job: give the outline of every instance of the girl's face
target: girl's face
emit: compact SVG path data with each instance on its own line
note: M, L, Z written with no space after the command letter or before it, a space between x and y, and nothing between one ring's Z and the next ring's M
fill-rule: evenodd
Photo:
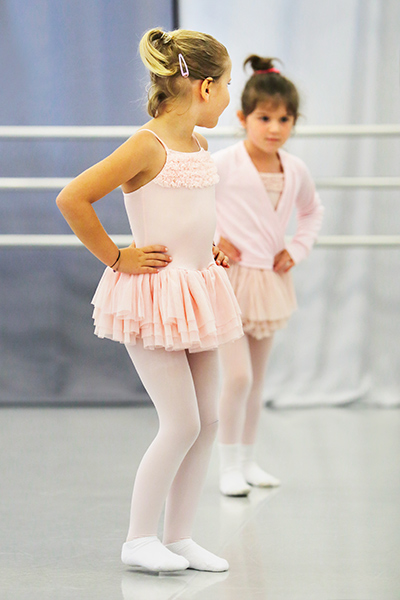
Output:
M267 99L258 103L254 111L245 117L242 111L238 111L238 117L242 125L246 130L248 140L255 148L264 153L269 154L276 154L277 150L285 144L291 133L295 121L294 116L288 113L284 103L276 105Z

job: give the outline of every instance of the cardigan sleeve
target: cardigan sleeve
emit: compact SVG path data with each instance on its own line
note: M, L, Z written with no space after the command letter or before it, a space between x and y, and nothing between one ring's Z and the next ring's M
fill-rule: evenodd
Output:
M308 256L317 238L322 223L323 209L319 196L316 192L314 183L307 168L303 162L302 167L302 176L295 202L297 213L297 226L295 234L291 241L287 246L287 250L296 264Z

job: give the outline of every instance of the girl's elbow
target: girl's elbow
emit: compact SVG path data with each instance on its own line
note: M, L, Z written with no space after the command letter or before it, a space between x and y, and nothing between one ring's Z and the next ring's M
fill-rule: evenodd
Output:
M64 196L63 192L64 191L60 192L56 198L56 204L60 211L63 212L65 209L67 202L65 195Z
M73 208L73 200L70 194L66 193L63 189L58 195L56 198L56 205L63 215L70 213L72 208Z
M57 207L61 210L62 204L63 204L63 200L62 191L61 193L57 195L56 199L56 203Z

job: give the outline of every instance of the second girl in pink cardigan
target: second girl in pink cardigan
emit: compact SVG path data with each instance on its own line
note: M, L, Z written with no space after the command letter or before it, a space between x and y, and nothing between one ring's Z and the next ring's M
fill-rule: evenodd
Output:
M297 305L290 270L308 255L318 234L322 219L322 208L308 169L301 160L281 149L290 135L299 113L299 97L295 86L273 66L273 60L252 55L244 63L250 63L254 72L246 84L242 96L242 108L238 113L239 120L246 131L246 139L214 154L220 178L217 188L217 242L222 251L231 258L231 267L228 273L240 305L245 336L219 349L224 373L220 407L219 449L220 453L220 490L224 495L235 496L247 495L252 486L277 486L279 481L259 467L254 457L254 448L261 407L265 371L275 331L285 326ZM297 229L291 243L285 244L285 234L292 211L297 211Z

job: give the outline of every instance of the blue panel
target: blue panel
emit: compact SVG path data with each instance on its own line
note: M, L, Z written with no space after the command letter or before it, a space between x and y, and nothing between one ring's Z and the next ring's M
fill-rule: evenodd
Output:
M19 0L4 0L0 5L0 78L2 82L0 98L0 125L136 125L147 120L145 93L148 76L138 54L138 41L147 29L158 25L169 31L173 26L172 2L129 0L37 0L30 2ZM0 249L0 272L2 291L0 314L0 403L30 402L127 401L146 397L131 365L124 347L94 338L92 330L90 301L103 266L84 250L56 250ZM114 150L120 141L0 141L0 177L49 176L72 177ZM71 233L55 204L55 193L26 192L0 193L0 233ZM95 207L109 233L129 233L121 193L116 191Z

